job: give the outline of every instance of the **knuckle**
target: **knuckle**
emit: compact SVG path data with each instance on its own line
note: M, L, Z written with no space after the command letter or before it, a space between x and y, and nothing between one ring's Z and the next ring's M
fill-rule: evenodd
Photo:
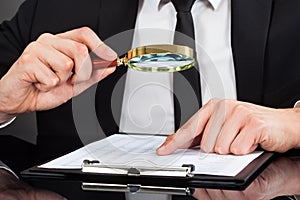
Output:
M25 52L27 53L25 53L19 58L18 62L21 66L25 67L27 66L34 60L34 56L32 54Z
M210 108L211 108L215 107L217 100L216 98L212 98L214 99L210 99L206 105Z
M48 87L46 88L50 89L58 85L59 81L59 79L57 78L54 78L50 79L48 83Z
M224 100L221 100L217 98L215 98L211 99L208 103L208 106L212 109L210 110L214 110L218 108L223 104Z
M223 99L219 100L215 100L215 104L217 108L225 107L227 102L227 100Z
M230 152L235 155L243 155L244 154L242 150L235 145L234 144L230 146Z
M238 116L242 116L247 115L248 117L249 112L247 108L243 105L242 104L238 104L234 106L233 109L233 115Z
M79 55L86 56L89 54L88 49L86 45L80 43L76 43L75 46L76 51Z
M257 128L261 126L262 124L263 126L263 123L255 113L248 113L247 116L247 120L250 126L254 127L258 127Z
M231 99L226 99L225 98L224 103L226 103L226 105L234 106L235 105L239 103L235 100Z
M63 69L66 71L71 71L73 68L74 64L72 60L68 58L66 58L62 61L63 65Z
M232 107L233 104L234 106L234 101L230 99L223 99L216 101L217 106L220 107L227 108L228 106L228 108Z
M92 30L88 27L84 26L86 27L84 27L79 28L79 31L78 29L80 36L84 38L92 33Z
M220 101L218 98L212 98L211 100L210 98L209 104L215 104Z
M215 152L223 155L226 154L228 154L229 153L227 149L226 151L226 148L222 146L217 144L215 147Z
M210 99L207 104L208 105L214 104L213 103L214 99Z
M238 150L234 147L232 146L234 145L231 145L230 150L231 153L235 155L239 154L238 153Z
M40 35L37 41L43 41L48 40L48 39L53 37L53 35L49 33L44 33Z
M32 42L26 47L25 52L32 51L39 49L41 46L39 42L35 41L33 42Z

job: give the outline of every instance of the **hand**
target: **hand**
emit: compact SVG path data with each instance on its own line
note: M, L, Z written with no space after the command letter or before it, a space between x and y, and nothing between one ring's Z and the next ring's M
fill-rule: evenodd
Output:
M174 134L170 135L166 140L163 145L156 150L159 155L165 155L173 153L177 148L186 148L200 144L202 150L209 152L214 152L222 154L226 154L231 153L241 155L249 153L255 150L259 145L264 149L270 151L284 152L292 148L300 146L300 112L299 108L289 109L274 109L260 106L249 103L241 102L233 100L220 100L214 99L205 105L185 124Z
M54 108L62 104L104 78L115 70L115 66L111 67L99 68L93 67L89 54L89 50L96 50L95 54L104 60L111 61L117 59L117 54L101 41L95 33L88 28L85 27L54 35L47 33L40 36L36 41L29 44L20 57L13 65L8 72L0 81L0 111L8 117L16 114L33 111L46 110Z
M260 200L265 200L274 198L280 196L285 196L290 195L299 194L300 190L298 186L300 181L299 177L295 176L295 174L299 174L300 170L299 160L295 161L291 160L287 158L280 158L272 163L263 171L261 175L257 178L243 191L224 190L210 189L196 189L193 195L196 199L207 200L213 199L244 200L250 199L253 200L259 199Z
M0 199L19 200L25 199L28 200L41 200L39 199L48 200L65 200L67 199L55 193L48 191L35 189L26 184L22 182L12 175L6 171L2 169L0 169Z

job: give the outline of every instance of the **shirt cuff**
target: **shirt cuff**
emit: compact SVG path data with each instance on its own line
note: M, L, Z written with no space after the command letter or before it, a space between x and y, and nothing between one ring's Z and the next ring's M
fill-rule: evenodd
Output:
M16 118L15 116L14 118L13 118L7 122L4 123L0 123L0 129L4 128L12 123Z
M294 104L294 108L300 108L300 100L298 101Z
M1 161L0 162L0 169L3 169L7 171L13 175L18 179L20 178L6 165Z

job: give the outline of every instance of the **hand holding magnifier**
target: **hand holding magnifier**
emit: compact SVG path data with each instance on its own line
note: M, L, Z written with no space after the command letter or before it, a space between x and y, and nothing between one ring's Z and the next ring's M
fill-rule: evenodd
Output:
M98 49L96 49L90 54L92 59L93 66L97 68L101 68L106 67L123 65L127 66L132 69L140 71L149 72L176 72L185 70L190 68L195 65L195 61L192 48L186 46L163 44L165 45L149 45L136 48L131 50L127 52L123 58L118 58L112 62L106 61L98 57L96 53Z

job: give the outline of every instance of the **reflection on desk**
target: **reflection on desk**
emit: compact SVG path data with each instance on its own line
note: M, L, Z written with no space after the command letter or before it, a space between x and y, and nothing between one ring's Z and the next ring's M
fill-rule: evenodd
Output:
M300 157L294 158L280 157L271 163L244 191L236 191L205 189L196 189L194 195L195 198L203 200L218 199L226 199L230 200L237 199L241 200L244 199L260 199L258 200L266 199L270 199L281 196L287 196L291 195L300 194ZM287 200L291 197L286 197Z
M3 169L0 169L0 199L3 200L17 200L21 199L32 200L65 200L65 198L53 192L45 190L40 189L36 189L21 181L11 173Z
M258 199L274 199L272 198L281 199L293 199L295 198L291 195L300 194L300 157L280 157L275 160L260 174L258 178L253 181L244 191L237 191L205 189L195 189L194 198L203 200L212 199L228 199L232 200L239 199L237 200L249 199L253 200ZM32 183L33 186L37 186L49 190L53 191L63 196L73 200L82 199L125 199L125 195L120 193L113 193L91 192L81 191L79 182L72 183L71 181L58 182L53 180L46 180ZM180 197L175 197L172 199L179 199L183 200L187 199L191 199L191 197L186 197L182 196Z

